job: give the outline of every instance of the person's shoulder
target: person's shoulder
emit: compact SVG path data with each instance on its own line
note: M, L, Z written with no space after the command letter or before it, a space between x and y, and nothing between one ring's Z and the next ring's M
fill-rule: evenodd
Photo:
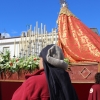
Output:
M44 69L40 69L42 70L38 70L34 72L32 73L34 74L29 74L25 75L25 79L27 79L34 76L40 75L44 73Z
M40 81L40 80L45 78L45 73L44 72L41 74L39 74L31 76L27 79L26 78L26 83L30 83L31 82L35 83L39 81Z
M92 88L99 87L100 87L100 84L96 84L92 85Z
M34 76L29 77L27 80L26 79L22 85L25 87L26 87L27 90L29 90L34 87L37 87L43 79L44 82L44 78L43 75L36 75ZM42 77L41 78L41 76L42 76Z
M92 87L90 88L90 92L91 91L95 90L100 89L100 84L96 84L92 85Z

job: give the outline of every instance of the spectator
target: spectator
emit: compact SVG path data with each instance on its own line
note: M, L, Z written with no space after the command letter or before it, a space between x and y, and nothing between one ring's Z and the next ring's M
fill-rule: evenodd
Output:
M88 100L100 100L100 72L99 72L95 74L95 83L90 89L89 93Z

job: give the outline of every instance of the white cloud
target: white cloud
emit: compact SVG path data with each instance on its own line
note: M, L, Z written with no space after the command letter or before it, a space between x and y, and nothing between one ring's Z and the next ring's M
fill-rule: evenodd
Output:
M6 38L10 38L11 37L9 33L1 33L2 38L4 35L5 37Z
M14 30L13 29L11 33L15 34L19 33L18 32Z

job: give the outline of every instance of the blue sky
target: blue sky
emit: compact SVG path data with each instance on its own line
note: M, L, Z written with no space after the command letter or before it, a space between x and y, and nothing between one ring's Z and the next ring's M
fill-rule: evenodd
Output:
M8 33L12 36L20 36L20 35L22 31L26 31L27 29L26 25L29 24L31 24L33 28L34 27L36 23L37 20L39 24L39 26L41 22L42 23L46 25L48 31L50 32L52 28L55 28L56 26L56 22L58 15L58 14L60 10L60 1L58 0L0 0L0 31L1 33L6 31ZM68 6L72 13L78 17L84 24L91 28L94 27L94 28L98 28L99 34L100 32L100 0L67 0L67 2Z

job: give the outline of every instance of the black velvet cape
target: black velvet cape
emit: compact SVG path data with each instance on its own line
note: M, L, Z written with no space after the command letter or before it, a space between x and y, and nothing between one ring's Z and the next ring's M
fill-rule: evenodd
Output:
M56 67L52 65L47 62L46 57L48 51L53 45L54 44L46 46L44 49L43 48L40 54L40 58L41 57L43 58L43 62L44 70L45 71L48 83L50 95L50 100L78 100L78 98L75 90L72 85L68 72L61 68Z

